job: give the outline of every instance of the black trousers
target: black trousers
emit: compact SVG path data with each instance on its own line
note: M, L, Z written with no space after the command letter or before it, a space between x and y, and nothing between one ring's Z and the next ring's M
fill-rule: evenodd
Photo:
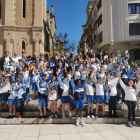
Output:
M46 97L46 107L48 107L48 94Z
M20 112L21 117L23 115L24 107L24 101L21 97L21 99L17 99L17 108L18 112Z
M112 116L112 108L113 110L113 114L114 112L113 116L114 115L117 115L116 110L116 104L117 96L110 96L109 103L109 115Z
M127 101L128 111L128 121L131 121L131 115L133 117L133 121L135 121L135 110L137 102L138 101Z

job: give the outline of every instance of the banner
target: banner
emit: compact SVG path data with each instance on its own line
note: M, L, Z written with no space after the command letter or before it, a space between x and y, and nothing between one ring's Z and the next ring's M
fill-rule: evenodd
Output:
M59 84L52 84L54 85L49 85L48 94L49 100L56 100L57 99L58 85Z
M119 80L119 78L117 77L113 79L108 82L108 85L115 86L116 86Z
M0 80L0 94L5 93L7 93L10 88L10 86L9 79L4 77Z

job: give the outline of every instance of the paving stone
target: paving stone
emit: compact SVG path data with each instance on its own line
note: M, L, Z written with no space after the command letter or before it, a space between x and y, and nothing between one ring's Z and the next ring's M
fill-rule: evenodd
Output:
M113 124L113 118L108 118L107 121L108 124Z

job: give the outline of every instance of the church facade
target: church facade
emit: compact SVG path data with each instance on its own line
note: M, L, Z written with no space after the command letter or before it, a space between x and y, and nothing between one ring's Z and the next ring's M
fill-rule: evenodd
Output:
M46 22L46 0L0 0L0 56L4 56L5 51L9 51L11 57L12 56L13 56L15 51L19 54L17 55L22 55L22 50L24 49L26 53L26 55L33 55L33 53L43 53L45 49L45 43L46 41L44 31L44 22Z

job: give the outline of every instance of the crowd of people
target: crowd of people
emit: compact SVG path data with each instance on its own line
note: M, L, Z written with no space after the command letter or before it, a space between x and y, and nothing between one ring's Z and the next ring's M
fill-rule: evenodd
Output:
M51 101L51 114L48 118L58 118L57 110L61 108L62 114L62 118L66 119L65 110L65 105L67 105L68 117L72 118L71 108L76 110L76 125L85 125L83 118L83 110L85 101L85 97L87 101L87 118L98 118L98 113L99 107L103 112L103 118L110 117L117 117L116 106L118 104L127 104L128 108L128 126L136 125L135 118L135 109L137 104L137 110L139 110L140 84L140 72L139 68L135 62L128 63L130 56L127 49L122 57L119 50L116 57L114 53L109 56L106 51L102 52L97 55L93 54L92 50L89 46L86 51L86 55L81 54L83 53L74 54L71 49L69 53L65 52L61 54L57 51L55 58L52 54L52 52L45 52L43 55L42 53L38 55L35 52L33 56L26 56L24 49L22 52L22 56L18 56L16 52L14 53L14 57L10 57L8 51L5 52L5 56L1 57L1 63L0 68L2 73L2 77L8 78L10 82L10 86L7 93L0 94L0 112L1 110L1 103L3 99L5 111L7 111L7 102L9 107L9 118L15 118L16 108L19 113L19 118L23 118L24 108L24 102L26 102L27 111L29 111L29 102L31 99L29 93L31 89L34 93L33 101L38 99L39 104L40 118L47 118L47 110L48 102ZM118 81L116 85L109 85L110 77L118 77ZM105 111L105 104L109 104L109 116L106 116ZM60 97L62 105L58 108L57 103ZM96 103L96 110L93 114L93 104ZM77 118L80 111L80 120ZM131 120L131 115L132 117L132 123Z

